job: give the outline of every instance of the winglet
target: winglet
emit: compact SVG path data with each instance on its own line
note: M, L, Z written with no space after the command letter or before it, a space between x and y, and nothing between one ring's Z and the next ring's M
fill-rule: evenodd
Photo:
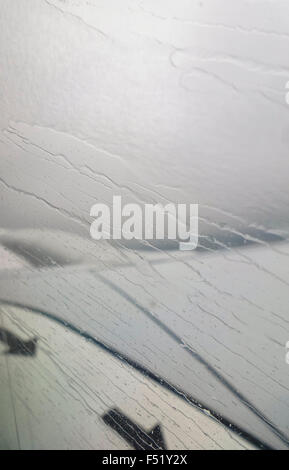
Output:
M157 445L160 449L165 450L166 448L165 442L160 425L156 425L150 432L149 435Z
M10 345L9 349L5 351L5 354L13 355L34 356L36 355L37 347L37 340L38 340L35 336L33 339L26 341L19 341L15 344L14 345Z

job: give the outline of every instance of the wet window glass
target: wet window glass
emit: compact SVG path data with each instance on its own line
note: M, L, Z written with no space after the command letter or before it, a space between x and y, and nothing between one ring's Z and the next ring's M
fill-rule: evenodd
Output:
M283 1L175 0L30 0L1 0L0 31L0 202L1 206L0 251L0 449L196 450L285 449L289 447L289 246L288 242L289 132L289 4Z

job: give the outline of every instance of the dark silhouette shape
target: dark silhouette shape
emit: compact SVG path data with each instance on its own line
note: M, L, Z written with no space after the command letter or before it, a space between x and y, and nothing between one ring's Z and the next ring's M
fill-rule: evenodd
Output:
M105 423L117 432L130 444L137 450L165 450L166 448L160 425L156 425L151 431L147 432L145 431L118 410L116 409L112 409L102 417Z
M29 340L25 341L18 337L14 334L4 328L0 328L0 340L9 347L4 354L8 354L28 356L32 357L36 355L37 338L35 337Z

